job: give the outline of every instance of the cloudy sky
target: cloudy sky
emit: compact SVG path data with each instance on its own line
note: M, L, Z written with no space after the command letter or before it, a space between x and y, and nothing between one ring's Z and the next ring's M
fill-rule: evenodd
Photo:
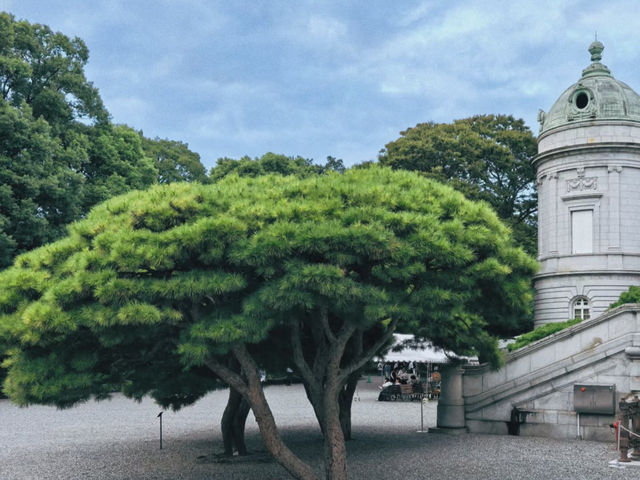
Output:
M69 36L83 38L91 53L85 75L97 86L113 120L143 130L145 135L183 141L201 155L204 165L213 166L219 157L259 156L269 151L324 161L328 154L343 159L347 165L376 159L380 149L407 128L426 121L446 122L480 113L504 113L520 117L537 133L537 108L548 110L565 88L578 80L582 69L590 63L587 48L596 33L605 46L603 61L616 77L640 92L640 17L630 1L492 0L393 1L385 0L284 1L142 0L0 0L0 8L32 23L42 23Z

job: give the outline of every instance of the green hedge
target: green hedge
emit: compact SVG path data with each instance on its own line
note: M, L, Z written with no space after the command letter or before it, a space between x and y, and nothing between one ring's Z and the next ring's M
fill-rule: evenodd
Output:
M574 319L564 322L555 322L546 324L539 327L530 332L524 334L518 337L514 343L508 345L507 348L509 352L516 350L555 333L577 324L581 322L581 319Z

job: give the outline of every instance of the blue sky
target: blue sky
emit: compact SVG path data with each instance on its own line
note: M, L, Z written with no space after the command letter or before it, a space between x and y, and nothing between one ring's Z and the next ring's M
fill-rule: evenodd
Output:
M407 128L426 121L445 122L482 113L504 113L523 118L536 134L538 107L547 111L565 88L578 80L582 69L590 63L587 48L596 33L605 46L603 61L616 77L640 92L640 44L636 41L640 18L629 0L593 1L480 1L337 1L73 0L0 0L0 9L33 23L48 24L53 30L84 39L91 53L86 75L98 89L114 120L144 131L144 135L183 141L201 155L203 163L211 168L219 157L259 156L269 151L312 158L321 164L328 155L342 158L347 165L376 159L380 149Z

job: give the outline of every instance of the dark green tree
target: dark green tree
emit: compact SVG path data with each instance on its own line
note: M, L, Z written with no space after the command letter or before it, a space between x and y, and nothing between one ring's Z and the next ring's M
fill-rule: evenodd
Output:
M233 173L243 176L255 177L268 174L293 175L301 177L324 174L331 172L343 173L346 169L342 160L329 156L325 165L314 164L313 160L300 157L292 157L279 154L267 153L259 158L242 157L241 159L221 158L217 160L216 167L212 168L210 172L210 176L211 180L215 181Z
M97 89L85 77L84 68L88 60L88 49L82 40L68 37L43 25L16 20L11 14L0 12L0 159L1 196L0 215L0 268L9 265L14 255L60 237L65 232L64 225L82 216L96 203L134 188L146 188L158 179L152 161L145 157L138 134L123 126L112 126Z
M109 125L105 127L88 128L75 136L76 142L87 146L81 151L85 156L82 172L86 179L85 197L82 208L85 212L94 205L108 198L136 189L144 189L158 182L158 171L152 159L146 156L143 147L143 139L135 130L125 125Z
M16 21L14 16L5 12L0 12L0 96L17 108L24 102L31 106L35 118L43 117L53 129L54 135L61 135L69 123L80 118L95 122L106 121L109 117L97 90L85 77L84 69L89 57L88 49L82 40L76 37L72 39L59 32L53 32L47 25L31 24L26 21Z
M535 182L535 170L530 162L537 152L536 139L522 120L507 115L480 115L456 121L450 124L423 123L402 132L400 138L387 144L379 156L380 163L396 169L404 169L422 172L430 178L449 184L473 200L484 200L492 206L504 222L511 227L515 238L529 253L535 254L537 250L537 198Z
M81 173L67 167L63 160L67 153L57 138L51 137L49 124L42 119L34 119L29 106L23 103L19 108L10 106L6 101L0 99L0 269L10 265L16 253L24 252L60 237L66 232L66 224L77 218L82 211L78 200L82 198L85 180Z
M162 184L167 183L184 181L189 182L195 181L205 183L209 181L205 168L201 162L200 155L190 150L187 144L177 141L156 138L152 139L147 138L140 132L142 139L142 146L146 156L152 159L158 172L158 183Z
M251 405L267 448L295 478L316 479L318 474L291 451L281 439L259 380L259 364L279 342L287 346L281 350L305 381L307 392L323 430L326 476L332 479L346 479L346 448L340 418L339 395L350 378L385 345L397 327L432 339L436 345L498 363L497 345L491 334L524 317L531 298L529 280L536 263L512 243L509 232L485 204L468 201L460 193L415 174L374 168L302 178L275 175L253 178L231 175L211 185L176 183L114 198L93 209L85 219L71 226L68 237L18 257L13 267L0 273L0 341L8 356L2 365L9 370L3 389L16 404L50 404L66 407L94 396L101 399L116 390L135 397L148 393L177 407L194 400L215 383L215 376L228 384ZM231 363L240 364L242 374Z
M190 151L184 143L167 140L149 140L125 125L112 125L96 88L85 77L84 68L88 60L89 51L81 39L68 37L43 25L16 20L12 14L0 12L0 181L0 269L10 264L15 254L34 248L62 236L65 231L64 225L86 214L93 205L113 196L135 189L143 189L157 182L186 181L207 181L206 173L196 153Z

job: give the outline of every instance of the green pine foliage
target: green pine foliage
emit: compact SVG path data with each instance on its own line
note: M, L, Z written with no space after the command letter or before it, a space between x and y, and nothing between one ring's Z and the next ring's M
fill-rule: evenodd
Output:
M6 354L4 392L19 404L52 404L65 407L94 396L100 398L116 390L138 399L149 393L162 404L180 408L215 387L217 381L204 366L209 358L224 356L236 343L249 344L256 358L269 359L294 318L310 322L322 308L336 327L344 323L371 332L394 317L402 329L462 354L476 354L495 364L499 361L494 334L521 328L532 298L529 280L537 264L512 242L509 231L486 204L469 202L458 192L413 173L376 167L305 178L278 175L253 177L229 175L211 185L174 183L118 196L95 207L86 218L72 225L66 238L19 256L12 267L0 273L0 346Z

